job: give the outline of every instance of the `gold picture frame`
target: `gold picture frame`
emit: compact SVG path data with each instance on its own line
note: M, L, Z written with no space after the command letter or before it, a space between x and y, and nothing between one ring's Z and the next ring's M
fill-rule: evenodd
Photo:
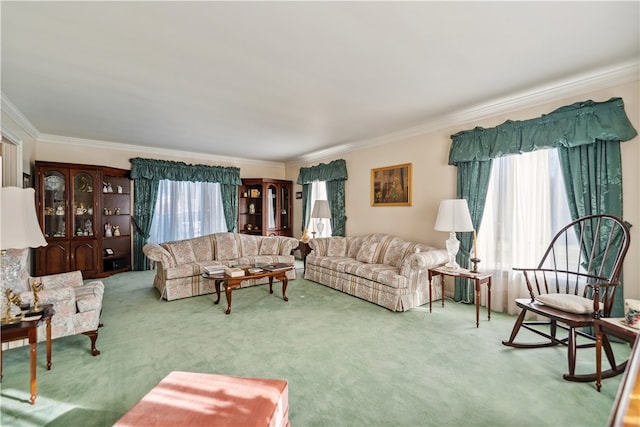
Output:
M411 206L412 190L412 163L407 163L393 166L371 169L371 206Z

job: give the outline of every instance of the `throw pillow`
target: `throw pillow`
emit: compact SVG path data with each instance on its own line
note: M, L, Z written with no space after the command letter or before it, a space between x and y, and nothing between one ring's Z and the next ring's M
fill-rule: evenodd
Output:
M327 251L327 256L336 257L344 257L346 254L346 239L342 237L333 237L329 239Z
M374 263L377 261L378 249L379 243L372 243L364 242L361 247L355 260L365 263Z
M278 255L279 241L278 237L263 237L260 246L259 255Z
M236 241L235 235L232 233L215 233L217 260L234 260L239 258L240 254L239 255L238 245Z
M580 314L593 313L593 300L572 294L546 294L544 295L540 295L536 297L536 301L560 310L572 313Z

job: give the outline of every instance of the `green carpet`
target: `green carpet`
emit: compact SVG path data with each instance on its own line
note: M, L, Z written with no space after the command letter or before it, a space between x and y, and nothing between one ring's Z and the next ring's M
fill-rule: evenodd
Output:
M404 313L396 313L298 277L288 285L289 303L282 300L280 283L275 284L272 296L265 285L234 291L232 314L225 316L226 300L216 307L212 294L170 302L160 301L152 283L153 272L128 272L106 279L101 331L97 346L102 355L91 357L87 336L64 337L53 341L53 368L47 372L44 342L38 346L38 397L35 407L29 404L29 367L27 346L4 351L4 376L1 393L1 426L110 426L172 370L285 379L289 381L290 419L292 426L605 426L621 377L604 380L601 394L592 383L573 383L561 380L566 367L566 348L520 350L504 347L500 341L507 338L516 317L494 312L489 323L486 318L486 309L482 307L480 328L475 328L475 307L448 301L443 309L438 301L431 314L426 306ZM579 352L578 372L590 372L595 367L593 349ZM629 347L618 343L614 350L621 359L629 354Z

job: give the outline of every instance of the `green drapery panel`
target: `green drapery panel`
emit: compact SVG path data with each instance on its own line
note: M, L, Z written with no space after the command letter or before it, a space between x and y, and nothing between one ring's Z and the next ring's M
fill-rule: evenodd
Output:
M134 181L135 196L134 201L134 248L134 270L144 270L149 269L149 263L141 250L148 238L156 202L159 183L162 180L199 182L216 182L221 184L221 192L226 223L229 231L237 231L238 199L237 188L241 183L240 168L202 165L190 165L183 162L179 162L139 158L132 158L131 177Z
M326 164L322 163L313 167L300 168L297 184L303 185L303 206L301 232L309 225L311 210L311 197L310 184L315 181L323 181L326 183L327 195L332 217L331 218L332 235L337 236L345 236L346 231L345 200L345 182L348 178L346 165L346 161L342 159L338 159Z
M457 196L468 200L474 227L478 226L485 203L488 180L484 183L483 173L490 170L490 165L484 169L479 165L500 157L548 148L560 148L561 162L569 199L572 206L572 219L602 211L622 217L622 178L620 165L611 159L619 155L619 142L630 140L637 135L624 110L624 104L622 98L613 98L604 102L585 101L562 107L539 118L523 121L508 121L494 128L485 129L480 127L453 135L448 164L458 166L458 181ZM471 235L461 237L462 253L458 255L458 262L462 265L468 265ZM468 295L466 281L456 281L455 299ZM621 285L618 294L623 294ZM573 172L564 169L572 167ZM474 297L470 292L472 303ZM619 208L619 214L614 213ZM480 214L479 219L474 216Z
M473 226L476 231L479 227L483 216L489 181L491 176L492 160L485 161L471 161L458 164L457 177L457 198L466 199L468 204ZM461 233L457 236L460 242L460 249L457 255L456 260L458 264L464 267L470 266L469 261L471 257L471 252L473 248L473 233ZM455 301L465 301L474 302L475 295L473 291L474 285L468 280L460 279L456 279L455 291L454 296Z
M570 148L559 148L560 161L572 219L593 214L608 214L619 218L623 218L622 181L622 166L620 148L620 142L616 141L607 142L598 140L593 145L586 145ZM622 288L616 291L612 313L612 317L622 317L624 312L623 303L624 298ZM601 242L602 253L607 242ZM587 247L594 242L589 241ZM593 241L593 235L589 238ZM586 258L591 254L585 254Z
M604 102L585 101L562 107L546 115L525 121L508 121L494 128L485 129L480 127L471 130L459 132L451 137L453 141L449 157L449 165L456 165L462 162L487 160L513 154L519 154L545 148L572 147L595 143L596 140L611 141L628 141L637 135L624 110L624 104L622 98L613 98Z

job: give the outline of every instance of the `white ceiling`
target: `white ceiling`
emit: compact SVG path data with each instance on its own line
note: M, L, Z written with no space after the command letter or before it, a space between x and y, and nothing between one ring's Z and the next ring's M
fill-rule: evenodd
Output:
M112 2L1 2L1 88L3 96L31 122L43 138L57 136L109 142L272 161L285 161L415 127L445 116L593 73L638 63L640 57L639 2Z

